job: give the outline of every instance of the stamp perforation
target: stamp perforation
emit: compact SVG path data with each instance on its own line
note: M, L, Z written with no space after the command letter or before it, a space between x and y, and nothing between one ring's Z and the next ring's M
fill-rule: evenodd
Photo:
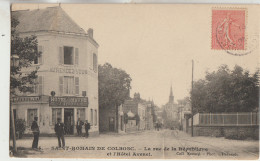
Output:
M246 51L248 48L248 35L247 31L248 19L248 12L247 8L243 7L223 7L219 6L217 7L212 7L211 10L211 49L214 50L228 50L229 52L232 51ZM230 49L228 48L226 49L220 46L222 45L220 43L219 46L220 47L212 46L217 43L213 41L218 38L216 37L217 38L212 37L216 35L213 35L214 32L216 32L216 34L217 36L217 29L216 27L216 31L213 31L214 30L213 21L213 11L218 11L222 12L227 11L228 14L228 11L244 11L244 33L243 40L244 38L243 45L243 49L238 48L234 48ZM240 54L234 54L234 53L231 55L242 55ZM227 19L226 17L224 20Z

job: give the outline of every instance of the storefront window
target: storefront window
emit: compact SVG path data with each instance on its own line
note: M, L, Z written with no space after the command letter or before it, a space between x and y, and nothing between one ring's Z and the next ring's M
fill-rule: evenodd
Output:
M62 109L60 108L53 108L52 111L52 122L53 126L57 121L57 118L61 118Z
M84 122L85 120L85 108L79 108L81 109L77 109L77 118L81 118L79 119Z
M27 116L27 122L28 126L31 126L33 121L34 121L34 117L37 117L37 109L28 109L27 113L28 111Z
M95 110L94 119L94 124L96 127L97 123L97 110Z
M93 125L93 109L91 109L91 120L90 124Z

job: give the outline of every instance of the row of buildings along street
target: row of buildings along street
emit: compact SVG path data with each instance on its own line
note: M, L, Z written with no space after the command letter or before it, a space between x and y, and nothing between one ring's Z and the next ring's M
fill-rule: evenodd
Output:
M48 7L50 8L29 11L25 10L21 11L13 11L12 16L18 19L19 23L16 29L21 37L36 35L38 43L38 50L41 54L38 58L34 59L31 66L20 70L24 74L33 71L38 68L36 82L33 86L33 92L21 92L17 89L14 89L16 94L11 99L15 119L20 119L25 121L26 128L24 134L30 133L30 128L35 116L39 118L38 122L40 127L41 134L54 134L54 126L58 117L65 124L66 134L72 135L77 133L76 126L78 119L82 121L88 120L91 125L90 135L96 135L100 132L124 132L140 130L149 130L154 128L157 121L162 124L163 122L162 118L163 110L156 106L153 100L145 100L141 98L140 93L135 93L133 98L126 99L125 102L117 107L113 106L108 108L98 108L98 59L98 45L93 36L93 29L90 29L86 32L73 21L68 16L61 7ZM178 105L174 103L173 91L171 86L170 91L169 101L164 107L168 118L174 118L175 123L179 122L180 115ZM50 21L43 18L47 15L50 20L58 17L60 24L54 27ZM43 19L43 21L35 23L32 19ZM185 110L190 111L189 105Z
M156 103L153 98L149 99L142 98L142 93L135 92L131 98L131 78L125 71L113 67L108 63L100 66L98 62L99 54L98 49L102 46L94 37L94 29L90 28L86 31L77 24L60 6L41 9L12 11L12 25L13 25L11 57L12 61L11 67L10 102L11 109L10 125L15 122L15 132L13 137L14 127L10 126L10 138L10 142L14 143L17 137L17 148L31 146L33 133L31 125L36 122L39 127L40 135L45 142L41 144L47 158L49 153L54 153L48 146L48 141L53 146L56 124L64 123L64 133L67 146L78 144L82 146L95 146L95 142L101 146L100 140L110 144L109 138L117 140L122 147L124 139L133 146L131 138L139 149L144 152L146 148L139 145L138 137L142 138L146 146L152 145L165 146L155 140L164 141L164 136L169 146L175 146L170 143L176 143L179 147L192 146L198 146L191 136L192 134L208 148L213 150L219 158L220 151L212 145L205 145L211 138L204 139L203 137L212 137L215 142L220 136L223 142L227 139L251 139L250 145L255 146L251 150L255 154L259 149L255 144L259 137L259 118L258 107L246 108L242 107L240 111L224 109L218 111L212 108L217 99L211 97L213 103L204 105L195 100L209 99L198 94L203 92L198 80L195 85L195 93L181 100L175 100L173 87L169 84L169 98L161 108ZM89 136L90 141L82 141L85 131L86 122L90 123ZM32 41L25 47L18 43L21 41ZM175 157L179 153L167 154L168 158ZM26 54L36 52L36 56L31 57ZM93 152L93 157L105 157ZM241 145L240 152L245 153L242 148L246 147ZM55 152L54 157L62 157ZM156 153L159 158L166 157L161 155ZM10 144L10 149L14 148L14 144ZM230 102L230 107L236 107ZM183 138L183 143L177 140ZM230 141L235 145L241 144ZM195 98L193 103L190 98ZM35 156L41 155L35 152ZM210 108L205 110L204 106ZM192 107L196 108L192 112ZM191 142L186 140L191 138ZM84 154L79 154L84 157Z

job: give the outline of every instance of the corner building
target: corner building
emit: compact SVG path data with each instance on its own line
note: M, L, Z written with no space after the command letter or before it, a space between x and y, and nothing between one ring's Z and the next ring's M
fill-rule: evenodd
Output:
M79 117L83 121L87 120L91 123L90 135L99 134L98 87L98 44L93 37L93 29L90 29L86 32L73 21L64 11L61 7L49 7L44 9L16 11L11 12L18 19L19 23L16 29L21 37L36 35L38 42L38 51L42 52L41 56L34 60L31 67L23 69L22 72L24 74L38 68L38 77L36 81L35 89L33 93L17 93L18 96L11 98L11 104L14 109L15 119L23 119L26 123L26 129L25 133L30 133L30 127L34 117L37 116L41 134L50 134L54 133L54 125L59 117L65 125L67 134L76 134L76 123ZM84 133L84 126L82 130ZM55 94L54 96L50 93Z

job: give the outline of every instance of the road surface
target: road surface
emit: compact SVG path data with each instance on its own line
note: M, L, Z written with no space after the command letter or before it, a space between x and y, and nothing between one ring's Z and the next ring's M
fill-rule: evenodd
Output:
M224 138L206 137L199 136L195 137L191 137L187 134L183 132L175 130L164 130L160 131L146 131L127 134L100 134L99 136L87 138L81 137L65 137L66 146L65 149L59 149L56 147L58 143L56 137L40 137L39 144L41 150L31 150L32 138L25 138L17 141L17 145L19 150L19 157L55 158L65 157L66 158L115 158L122 159L124 158L141 159L186 159L257 159L259 155L259 142L254 140L229 140Z

